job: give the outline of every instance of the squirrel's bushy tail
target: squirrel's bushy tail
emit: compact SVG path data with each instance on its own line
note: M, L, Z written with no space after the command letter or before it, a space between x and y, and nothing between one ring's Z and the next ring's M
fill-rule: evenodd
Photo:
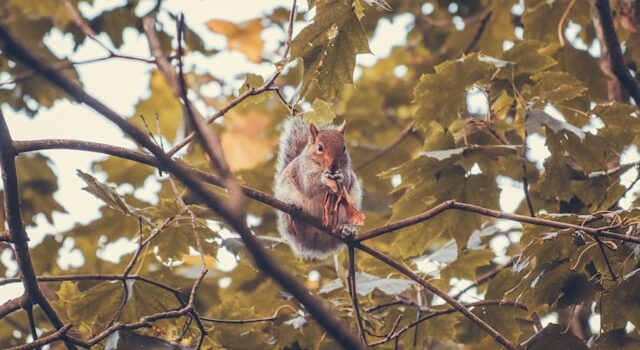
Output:
M300 117L290 117L285 121L282 134L281 134L278 153L278 157L276 165L276 174L280 174L291 161L302 152L308 141L308 126L304 123Z

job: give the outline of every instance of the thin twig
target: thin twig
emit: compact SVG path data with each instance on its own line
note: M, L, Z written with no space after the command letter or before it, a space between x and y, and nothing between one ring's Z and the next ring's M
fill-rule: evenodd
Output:
M372 313L377 311L388 307L397 305L404 304L403 300L396 298L397 299L390 302L385 303L376 305L372 307L364 309L364 311L368 313Z
M358 235L357 241L363 241L425 221L438 215L445 211L453 209L480 214L484 216L531 224L539 226L544 226L562 229L570 229L584 232L591 236L605 237L638 244L640 243L640 237L625 235L612 232L598 228L594 228L552 220L502 212L478 206L471 204L458 202L454 200L450 200L439 204L429 210L417 215L389 224L383 226Z
M201 316L201 320L207 322L215 323L234 324L245 324L250 323L267 322L271 322L276 320L277 316L271 316L262 318L248 319L241 319L237 320L223 319L214 318Z
M104 56L85 60L75 61L64 61L51 64L53 70L68 70L80 65L96 63L112 59L121 59L150 64L154 64L155 60L133 56L116 54L118 55L108 54ZM9 79L0 83L0 87L20 82L37 76L37 73L32 70L24 70L26 71L21 71L15 74Z
M483 34L485 30L488 23L492 16L492 12L490 9L482 18L480 22L479 26L474 36L465 49L464 52L465 55L471 52L475 47L479 41Z
M380 342L385 343L391 340L392 340L392 338L398 328L400 322L403 316L403 314L400 314L396 319L393 324L391 329L387 335L388 336L385 336L383 340L379 341ZM372 344L372 346L374 346L379 342L375 342L377 343Z
M32 337L35 342L38 338L36 326L33 313L33 305L30 303L28 303L22 308L26 311L29 325L31 331ZM35 348L39 350L41 346L35 346Z
M353 246L384 262L391 267L401 272L419 284L427 290L441 298L455 310L451 312L458 311L483 330L493 338L497 342L505 348L509 350L517 350L517 346L512 343L490 325L473 313L464 305L426 280L419 277L415 273L399 263L391 259L384 254L374 249L359 242L355 242Z
M491 280L501 271L505 269L511 268L516 260L512 259L510 261L503 265L498 266L479 277L476 282L470 285L463 289L454 296L455 299L460 299L461 296L471 289L483 284Z
M527 148L527 143L528 133L525 127L523 138L522 148L521 153L519 156L522 173L523 190L529 213L531 217L535 217L535 210L533 206L529 190L529 184L527 168L527 154L526 156Z
M368 165L373 162L382 157L402 142L407 136L411 134L414 123L413 121L407 125L401 132L396 139L389 144L385 147L379 150L361 162L356 166L356 170L360 170Z
M235 98L225 106L219 110L213 115L206 119L206 124L210 124L219 118L223 116L230 110L246 99L252 96L258 95L265 92L272 91L275 81L280 75L282 71L282 66L276 65L276 71L261 87L247 89L246 91ZM287 31L287 35L285 47L281 61L286 62L290 49L295 19L297 12L297 0L293 0L292 9L290 15ZM167 155L171 157L191 142L196 136L195 132L192 132L167 152ZM290 110L295 111L294 107L289 107ZM288 104L285 100L283 103Z
M68 331L72 326L71 324L67 324L53 333L49 335L33 341L29 343L22 345L8 348L7 350L23 350L38 349L41 347L63 339Z
M368 345L365 332L361 314L360 313L360 308L357 296L356 276L355 265L355 252L353 247L349 245L348 249L349 265L349 271L347 279L349 293L351 298L352 304L356 318L360 339L365 349Z
M428 314L408 324L399 330L397 331L392 331L386 338L371 344L372 347L380 345L392 340L400 337L404 333L413 327L429 319L442 315L454 313L458 311L455 307L439 310L435 310ZM525 305L517 302L497 300L486 300L477 302L465 304L465 307L474 307L497 306L512 306L526 311L527 309Z
M84 34L95 42L105 50L111 54L115 54L112 50L96 38L96 34L77 9L69 0L60 0L60 1L66 9L70 16L72 20L81 30Z
M568 4L563 13L558 23L557 30L557 34L559 42L561 47L565 46L564 34L563 33L564 25L573 6L575 2L575 0L570 0L569 4Z
M130 292L127 278L135 265L139 256L145 246L142 244L143 232L143 222L141 218L138 219L139 225L139 243L134 255L125 268L123 275L122 283L123 287L123 295L119 305L111 320L107 326L110 326L119 320L121 316L127 301L129 300L129 296Z
M21 296L5 301L0 307L0 319L1 319L10 314L21 309L27 300L27 295L23 293Z

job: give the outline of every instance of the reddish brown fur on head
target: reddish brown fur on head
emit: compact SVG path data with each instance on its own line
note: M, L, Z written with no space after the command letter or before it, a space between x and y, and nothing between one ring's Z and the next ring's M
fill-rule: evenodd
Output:
M344 123L336 129L327 129L319 130L314 124L310 124L309 150L311 159L316 163L326 169L332 171L343 168L347 161L346 149L344 139L345 123Z

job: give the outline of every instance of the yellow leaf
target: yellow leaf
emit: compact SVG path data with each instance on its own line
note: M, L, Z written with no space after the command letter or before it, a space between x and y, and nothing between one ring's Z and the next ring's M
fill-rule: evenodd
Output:
M226 36L228 41L227 45L229 49L240 51L250 60L254 62L261 62L262 58L262 51L264 44L260 37L263 27L261 19L256 19L238 24L223 20L212 20L207 23L208 28L214 32Z
M270 122L269 116L253 111L246 115L232 114L228 116L227 121L229 123L227 131L222 134L221 139L223 149L226 158L232 171L247 169L251 169L264 160L268 156L272 149L277 144L277 140L266 136L266 130Z

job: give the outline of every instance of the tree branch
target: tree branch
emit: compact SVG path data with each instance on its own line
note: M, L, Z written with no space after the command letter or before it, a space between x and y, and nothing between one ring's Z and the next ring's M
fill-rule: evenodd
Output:
M510 261L503 265L496 266L495 268L479 277L476 282L470 285L463 289L454 296L455 299L460 299L461 296L471 289L490 281L501 271L512 267L514 263L514 259L511 259Z
M485 30L488 23L492 16L492 11L490 10L483 16L481 20L478 28L471 41L468 45L464 51L465 55L471 52L475 47L479 41L483 34Z
M27 300L27 295L23 293L20 297L14 298L7 301L4 304L0 305L0 319L1 319L10 314L20 309L25 305L25 301Z
M439 316L453 313L458 311L455 307L439 310L430 310L430 313L408 324L395 332L395 329L390 332L388 336L381 340L371 344L372 347L380 345L397 338L413 327L429 319ZM465 307L499 306L512 306L526 311L527 309L525 305L517 302L497 300L487 300L465 304Z
M368 345L365 333L361 314L360 313L360 308L357 296L356 276L355 265L355 252L353 247L349 245L348 249L349 265L349 271L347 279L348 284L348 288L352 303L360 337L363 346L366 348Z
M157 159L160 165L176 176L184 185L195 193L206 205L219 214L224 221L240 234L249 252L252 256L257 266L268 274L299 301L303 304L309 313L338 343L347 348L360 350L361 346L358 341L331 313L326 307L301 284L288 273L279 262L266 252L261 244L248 228L246 222L240 219L236 213L230 212L226 206L201 182L182 165L174 161L161 149L148 139L145 134L101 102L88 94L79 86L56 71L50 69L48 65L25 50L4 28L0 26L0 45L4 53L35 71L78 101L86 104L115 124L124 132L150 151ZM5 143L10 145L10 140Z
M0 109L0 163L2 170L2 177L4 193L4 199L5 215L11 237L18 266L23 276L23 284L26 297L24 308L30 308L32 304L38 304L56 329L62 329L64 325L59 317L48 301L41 292L36 279L36 275L30 255L28 244L29 239L21 218L21 212L17 172L16 168L15 159L17 152L14 147L12 139L2 111ZM75 349L74 345L67 341L66 344L68 349Z
M454 200L449 200L439 204L431 209L415 216L404 219L363 233L359 235L356 240L360 242L425 221L434 217L445 211L452 209L476 213L484 216L531 224L539 226L544 226L562 229L571 229L582 232L595 237L604 237L623 241L638 244L640 243L640 237L626 235L608 231L601 228L595 228L545 219L514 214L506 213L470 204L458 202Z
M62 339L65 338L66 334L72 326L71 324L67 324L53 333L45 337L36 340L26 344L14 347L9 348L6 350L28 350L38 348Z
M419 284L427 290L441 298L455 310L461 313L471 321L482 329L488 334L497 342L507 349L512 350L516 350L518 348L490 325L473 313L465 306L455 299L439 289L429 282L416 275L416 274L399 263L389 258L382 253L370 247L366 246L359 242L355 242L354 246L374 257L384 262L388 265L401 272Z
M406 137L412 133L412 129L414 122L410 122L402 131L395 140L390 143L390 144L374 153L356 166L356 170L359 170L365 167L371 163L382 157L402 142Z
M276 79L280 76L283 66L277 66L276 72L261 86L257 88L250 88L235 98L228 104L213 115L206 119L206 124L210 124L249 97L273 90ZM286 45L283 53L281 61L285 62L289 54L293 32L293 27L297 11L297 0L293 0L287 31ZM195 132L192 132L167 152L167 155L171 157L191 142L196 136ZM294 111L294 107L289 107L290 111ZM288 105L286 101L282 100Z
M640 243L640 239L636 237L623 235L597 229L550 220L505 213L454 201L446 201L421 214L363 233L358 236L358 241L362 241L425 221L449 209L455 209L478 213L482 215L538 225L566 229L574 229L584 231L588 233L635 243ZM163 169L154 157L138 152L122 148L84 141L66 140L39 140L37 141L16 141L16 149L23 152L54 148L59 149L73 149L104 153L132 160ZM329 227L324 227L318 219L288 204L278 200L262 192L247 186L242 186L243 193L249 197L303 220L314 226L330 232ZM381 253L373 256L388 264L400 272L420 282L424 281L402 266L390 264L388 257ZM199 179L218 186L222 186L222 181L214 175L187 168ZM362 245L355 243L355 248L364 250Z
M595 0L595 7L598 13L603 33L604 40L608 49L611 66L611 69L622 85L634 99L636 103L640 103L640 86L636 80L631 75L628 68L625 63L622 52L613 21L610 5L608 0Z

